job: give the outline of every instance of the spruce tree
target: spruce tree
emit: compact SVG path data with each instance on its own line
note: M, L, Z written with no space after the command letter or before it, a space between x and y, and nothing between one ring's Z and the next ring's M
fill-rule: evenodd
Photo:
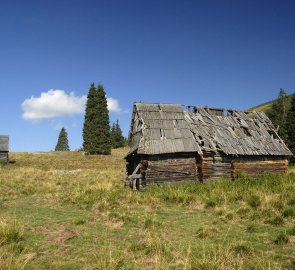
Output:
M69 151L68 136L66 129L63 127L60 132L59 135L57 145L56 143L55 151Z
M110 130L109 113L106 95L103 85L99 84L97 89L98 99L98 118L96 119L98 130L97 137L98 135L98 153L103 154L110 154L111 152Z
M113 148L117 148L125 146L126 141L122 134L122 131L119 125L118 119L115 124L114 122L111 129L111 138L112 146Z
M286 92L281 87L278 98L273 104L271 109L268 113L268 115L270 119L276 128L279 127L279 131L278 132L281 137L285 140L286 138L286 127L287 107L287 99Z
M83 131L83 147L86 152L90 154L110 154L111 150L110 134L109 117L109 112L107 106L107 101L106 94L102 85L98 85L97 91L94 84L91 84L88 95L87 99L85 117Z
M295 94L293 94L291 102L291 107L287 114L286 123L286 142L289 148L294 155L295 153Z
M85 113L84 119L83 134L83 150L88 153L90 153L94 148L95 137L94 124L95 119L97 116L98 107L97 109L98 103L97 92L94 83L92 83L89 89L87 99Z

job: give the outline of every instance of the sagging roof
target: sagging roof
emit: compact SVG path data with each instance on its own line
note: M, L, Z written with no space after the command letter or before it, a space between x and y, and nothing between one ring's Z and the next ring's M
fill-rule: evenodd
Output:
M5 135L0 135L0 152L8 152L9 150L9 137Z
M204 151L215 152L222 152L227 155L268 155L291 156L292 154L278 135L275 128L267 116L262 112L248 112L201 107L187 107L186 111L183 111L183 106L178 104L140 103L134 103L130 135L129 139L130 143L130 150L127 156L133 153L150 155L183 152L196 152L200 154Z

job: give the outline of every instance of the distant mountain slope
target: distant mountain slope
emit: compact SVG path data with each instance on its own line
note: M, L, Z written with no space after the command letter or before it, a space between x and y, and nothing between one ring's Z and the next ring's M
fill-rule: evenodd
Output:
M248 110L253 111L267 112L272 106L272 105L277 99L270 101L259 105L251 108ZM290 107L292 96L295 95L295 93L288 95L287 98L287 104L288 108Z

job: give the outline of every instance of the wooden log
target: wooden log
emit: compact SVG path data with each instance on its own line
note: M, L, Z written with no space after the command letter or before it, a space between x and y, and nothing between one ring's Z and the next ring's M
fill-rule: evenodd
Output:
M186 177L195 177L196 175L196 173L194 172L188 175L178 174L167 174L163 173L155 174L146 174L145 178L147 179L148 178L155 178L159 177L162 178L160 177L172 178L183 177L181 176Z
M166 177L168 178L161 177L163 178L147 178L147 183L155 183L168 182L185 181L195 181L198 180L194 177L182 177L172 178Z
M167 160L160 161L154 162L156 161L149 161L149 165L160 166L164 164L172 166L175 165L182 165L193 164L195 163L195 159L189 160L185 159L187 160L182 161L176 160L171 160L167 161Z
M0 160L2 160L8 162L8 152L0 152Z
M252 163L249 162L245 163L233 163L233 166L237 168L241 168L254 167L272 167L286 167L287 165L287 163L285 162L272 162L274 163L268 162L262 162Z
M133 174L127 177L130 179L141 179L142 178L142 174Z
M132 187L133 191L134 191L138 190L136 188L136 179L132 179Z
M218 161L222 162L223 160L223 158L219 157L206 157L208 158L203 158L204 161Z

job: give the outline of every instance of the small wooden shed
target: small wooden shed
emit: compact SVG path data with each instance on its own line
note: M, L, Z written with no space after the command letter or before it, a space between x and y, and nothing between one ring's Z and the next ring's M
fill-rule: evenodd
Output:
M3 160L7 162L8 161L9 145L9 137L5 135L0 135L0 161Z
M130 149L125 158L127 162L127 170L129 179L139 178L146 183L179 181L186 180L198 180L202 181L212 178L228 177L235 178L239 172L254 175L273 172L278 173L285 173L288 168L288 158L293 155L279 136L275 128L265 113L190 106L185 107L179 104L139 103L134 103L129 138Z

